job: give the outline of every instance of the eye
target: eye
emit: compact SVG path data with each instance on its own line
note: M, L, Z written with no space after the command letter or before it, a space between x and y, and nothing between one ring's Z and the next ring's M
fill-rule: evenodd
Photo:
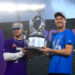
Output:
M60 20L63 20L63 18L60 18Z

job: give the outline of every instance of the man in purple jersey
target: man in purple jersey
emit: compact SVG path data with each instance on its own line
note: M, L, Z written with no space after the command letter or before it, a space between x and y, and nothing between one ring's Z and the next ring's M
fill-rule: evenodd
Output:
M3 54L5 61L7 61L6 72L5 70L5 75L27 75L27 69L26 71L27 65L26 60L26 56L28 53L28 51L24 50L24 47L27 47L27 45L24 41L23 38L22 34L23 36L23 25L20 23L14 23L12 27L13 32L14 36L14 37L10 39L5 42L5 52Z

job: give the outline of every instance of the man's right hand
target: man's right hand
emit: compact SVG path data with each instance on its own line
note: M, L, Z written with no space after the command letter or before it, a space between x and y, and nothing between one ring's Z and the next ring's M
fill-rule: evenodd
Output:
M27 51L25 46L22 50L22 51L24 54L28 54L28 49Z

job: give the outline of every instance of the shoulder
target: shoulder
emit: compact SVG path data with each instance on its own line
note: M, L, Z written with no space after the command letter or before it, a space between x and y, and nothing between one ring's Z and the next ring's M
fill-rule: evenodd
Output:
M67 35L74 35L72 31L73 30L67 29L66 29L64 33Z
M72 30L68 29L66 29L65 32L68 33L68 32L73 33Z

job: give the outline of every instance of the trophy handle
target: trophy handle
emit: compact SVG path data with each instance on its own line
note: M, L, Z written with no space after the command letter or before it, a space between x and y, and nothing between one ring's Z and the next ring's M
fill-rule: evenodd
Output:
M45 27L45 21L42 17L41 19L41 23L39 27L39 31L42 32L44 31Z
M36 30L33 25L33 19L31 19L29 25L30 34L31 33L36 32Z

